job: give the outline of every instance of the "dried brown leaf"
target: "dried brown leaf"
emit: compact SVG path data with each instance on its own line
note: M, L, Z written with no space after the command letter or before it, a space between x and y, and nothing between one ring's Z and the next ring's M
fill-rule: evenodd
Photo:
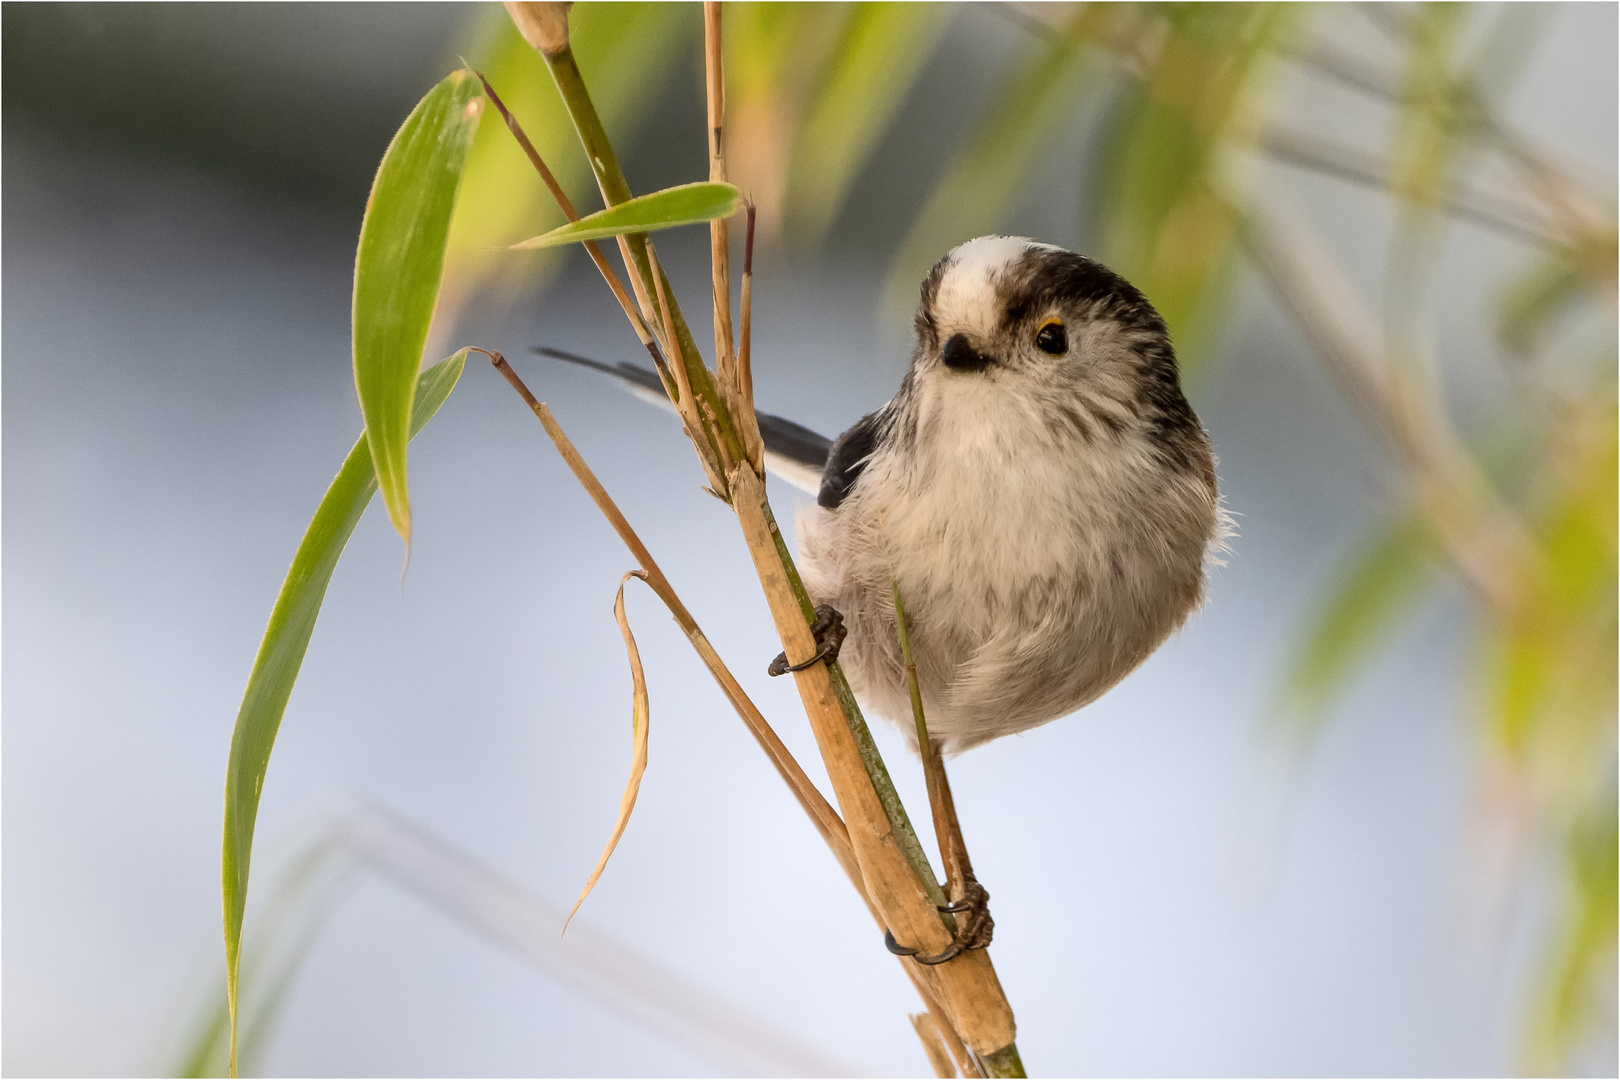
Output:
M614 613L625 643L633 681L633 755L631 771L612 833L595 867L564 924L563 931L597 883L626 828L637 799L642 778L647 764L650 703L639 651L628 622L624 606L624 584L633 577L647 582L647 575L644 571L634 570L623 575L615 598Z

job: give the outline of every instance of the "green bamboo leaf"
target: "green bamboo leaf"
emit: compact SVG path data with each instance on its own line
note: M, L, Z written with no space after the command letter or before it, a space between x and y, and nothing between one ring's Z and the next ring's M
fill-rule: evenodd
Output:
M741 205L741 192L729 183L699 182L675 187L633 198L512 246L522 250L556 247L572 243L701 223L735 214Z
M482 109L482 87L474 74L463 68L446 77L421 100L396 134L381 163L367 203L356 259L353 304L353 357L355 381L371 455L389 518L408 546L411 537L406 465L413 396L442 275L451 217L462 172Z
M1616 937L1615 708L1620 627L1616 621L1618 488L1620 484L1620 425L1610 383L1580 407L1560 417L1562 431L1553 444L1555 460L1547 469L1553 487L1530 522L1542 566L1523 605L1485 627L1478 665L1494 752L1529 784L1543 821L1564 848L1560 899L1534 993L1523 1050L1527 1075L1554 1075L1568 1072L1574 1057L1609 1010Z
M1585 282L1579 269L1559 251L1538 260L1529 268L1518 275L1502 293L1496 306L1498 337L1506 349L1519 354L1529 354L1537 340L1553 326L1583 298Z
M322 500L302 540L276 602L246 689L233 732L226 782L222 877L228 991L232 1029L232 1070L235 1075L240 948L252 843L261 790L275 738L303 659L331 576L347 541L379 486L365 433L350 452ZM439 409L457 382L464 367L466 349L424 371L416 383L408 434L413 437Z
M1329 706L1376 647L1395 630L1401 617L1409 613L1436 579L1425 533L1414 516L1406 515L1385 526L1364 544L1315 614L1284 677L1279 695L1283 715L1308 735L1319 725Z

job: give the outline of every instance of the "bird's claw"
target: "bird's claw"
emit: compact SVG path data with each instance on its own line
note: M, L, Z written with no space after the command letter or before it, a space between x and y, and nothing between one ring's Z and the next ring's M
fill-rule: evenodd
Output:
M963 884L963 895L960 899L938 907L938 911L960 915L953 940L941 953L931 956L919 955L919 950L897 944L891 931L885 931L885 947L893 954L912 958L916 963L932 966L944 963L969 950L988 948L993 936L994 922L988 910L988 892L975 879L968 877Z
M818 651L807 660L796 665L788 663L785 653L779 654L768 667L768 674L773 677L804 670L824 661L829 664L836 660L847 633L841 614L829 605L822 604L815 608L815 619L809 627L818 645Z

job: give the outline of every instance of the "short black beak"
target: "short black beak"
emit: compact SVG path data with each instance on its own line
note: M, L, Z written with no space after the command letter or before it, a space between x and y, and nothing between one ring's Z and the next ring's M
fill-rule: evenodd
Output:
M992 357L975 350L963 334L955 334L947 340L942 351L942 360L950 369L962 371L984 371L993 361Z

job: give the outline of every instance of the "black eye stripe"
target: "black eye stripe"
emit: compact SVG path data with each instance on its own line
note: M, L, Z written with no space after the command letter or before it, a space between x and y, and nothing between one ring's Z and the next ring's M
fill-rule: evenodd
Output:
M1038 348L1047 353L1054 355L1062 355L1068 351L1068 342L1065 328L1062 323L1055 320L1051 320L1043 324L1038 330L1035 337L1035 342Z

